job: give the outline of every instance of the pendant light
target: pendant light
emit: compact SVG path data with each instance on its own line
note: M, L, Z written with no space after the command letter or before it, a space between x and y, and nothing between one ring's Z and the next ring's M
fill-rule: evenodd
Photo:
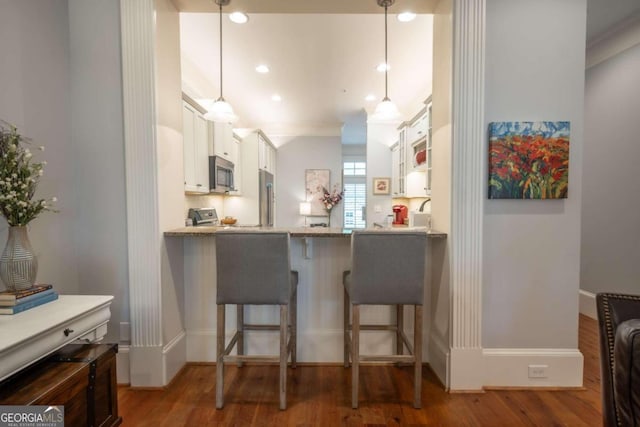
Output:
M204 118L215 122L234 123L238 118L230 104L225 101L223 97L223 73L222 50L222 6L227 6L230 2L230 0L214 0L219 7L219 26L220 35L219 40L220 44L219 48L220 58L220 96L212 105L204 116Z
M381 102L377 106L374 112L368 121L372 123L396 123L401 121L402 116L396 105L392 102L388 96L388 72L389 68L388 63L388 53L387 30L387 13L388 7L394 4L395 0L377 0L377 4L382 7L384 7L385 13L385 65L386 63L385 72L385 96Z

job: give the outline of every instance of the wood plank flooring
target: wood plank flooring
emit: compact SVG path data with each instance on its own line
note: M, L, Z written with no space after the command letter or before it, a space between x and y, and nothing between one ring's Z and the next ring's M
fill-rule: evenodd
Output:
M448 394L429 369L423 369L423 409L417 410L412 407L412 372L410 367L398 368L391 366L361 366L360 409L352 410L350 403L350 370L339 366L300 366L288 374L288 408L285 412L278 409L278 366L246 366L240 369L230 366L225 369L225 407L221 410L215 410L215 366L187 366L165 391L132 390L128 387L119 387L119 407L124 426L396 426L405 425L452 426L602 426L597 321L584 316L580 316L579 347L584 356L584 390L558 391L489 391L477 394Z

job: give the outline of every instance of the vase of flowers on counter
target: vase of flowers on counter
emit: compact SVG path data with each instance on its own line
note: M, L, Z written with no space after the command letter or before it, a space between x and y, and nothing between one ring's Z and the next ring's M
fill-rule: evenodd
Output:
M32 162L33 155L26 145L31 144L29 140L17 132L17 128L4 122L0 122L0 212L6 220L9 226L7 243L0 258L0 278L9 291L28 289L34 285L37 273L37 259L31 246L28 235L27 225L43 211L54 211L53 205L56 201L56 197L49 199L34 199L37 186L42 175L46 162ZM45 147L39 146L38 150L43 151Z
M322 187L323 193L320 199L324 206L328 216L327 226L330 227L331 215L332 210L342 199L345 191L336 187L330 192L324 187Z

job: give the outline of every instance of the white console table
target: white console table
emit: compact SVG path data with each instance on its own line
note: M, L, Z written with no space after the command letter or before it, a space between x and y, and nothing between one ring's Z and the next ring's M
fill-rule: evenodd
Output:
M58 300L31 309L14 315L0 315L0 380L4 379L57 350L67 344L80 340L91 342L100 341L107 333L107 323L110 318L110 305L114 296L74 295L60 295Z

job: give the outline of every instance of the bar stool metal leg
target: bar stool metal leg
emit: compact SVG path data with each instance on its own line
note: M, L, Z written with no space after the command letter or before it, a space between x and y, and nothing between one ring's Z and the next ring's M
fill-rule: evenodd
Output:
M225 305L220 303L217 307L217 348L216 355L217 353L216 364L216 409L222 409L224 405L223 395L224 383L224 362L225 340Z
M422 305L414 305L415 312L414 317L414 355L415 359L414 372L414 408L421 409L421 396L422 374L422 325L423 309Z
M352 305L352 349L351 353L352 357L352 408L357 410L358 406L359 371L359 343L360 321L360 305Z
M237 355L244 355L244 304L237 304L237 331L238 335L237 346ZM237 363L238 368L243 366L243 362L239 360Z
M279 386L280 394L280 410L286 410L286 393L287 371L287 361L288 357L287 350L287 331L288 327L287 314L287 305L280 305L280 343L279 376L280 388Z

